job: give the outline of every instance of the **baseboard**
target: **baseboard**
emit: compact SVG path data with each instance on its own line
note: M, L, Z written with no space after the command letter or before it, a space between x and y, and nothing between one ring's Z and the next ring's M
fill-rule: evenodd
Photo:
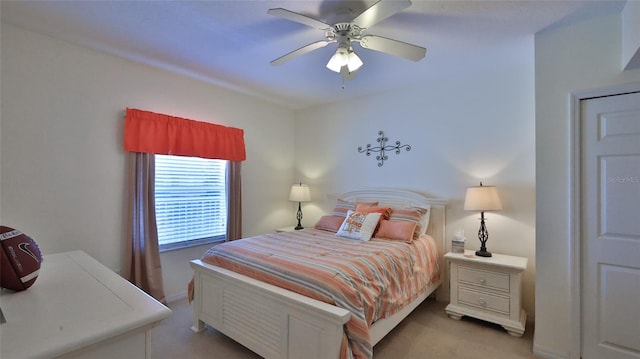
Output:
M569 359L570 357L571 356L567 353L560 353L550 349L534 344L533 347L533 352L536 358L551 359Z
M186 291L179 292L165 297L166 302L169 304L179 301L186 301L187 299L187 291L185 290Z

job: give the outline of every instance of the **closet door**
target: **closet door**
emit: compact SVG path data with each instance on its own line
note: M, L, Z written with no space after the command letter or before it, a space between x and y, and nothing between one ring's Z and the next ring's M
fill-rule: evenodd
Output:
M582 311L582 359L601 358L621 359L640 358L640 92L622 95L583 100L581 104L581 199Z

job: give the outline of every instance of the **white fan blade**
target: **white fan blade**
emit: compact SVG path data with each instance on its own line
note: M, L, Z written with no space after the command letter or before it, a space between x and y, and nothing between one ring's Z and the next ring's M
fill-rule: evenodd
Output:
M388 1L380 0L356 17L352 22L363 29L369 28L375 24L400 11L412 5L411 0L393 1Z
M404 58L413 61L418 61L426 56L426 48L396 40L374 35L363 35L360 41L360 45L364 48L373 50Z
M267 13L271 15L279 17L292 21L300 23L305 25L323 30L330 29L332 26L314 18L313 18L281 8L268 9Z
M335 40L331 41L327 40L322 40L304 46L291 52L272 61L271 62L272 65L280 65L296 57L326 46L330 43L335 42Z

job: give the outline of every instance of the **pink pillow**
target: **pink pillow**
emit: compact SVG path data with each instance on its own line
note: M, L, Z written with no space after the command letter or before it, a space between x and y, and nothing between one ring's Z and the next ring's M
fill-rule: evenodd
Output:
M381 219L387 219L390 217L391 213L391 208L387 207L379 207L375 205L373 205L362 203L358 203L355 210L356 212L367 213L381 213Z
M398 240L402 240L408 243L412 243L414 236L414 232L418 223L410 221L400 221L382 220L375 235L376 238Z
M352 210L355 211L357 203L355 202L351 202L344 200L340 199L336 199L336 204L332 212L332 215L337 216L346 217L348 210ZM361 203L367 205L374 206L378 204L378 202L372 202L368 203Z
M415 239L419 237L420 235L425 233L428 224L429 214L429 209L423 208L414 207L412 208L408 208L392 209L391 215L389 219L393 221L401 221L412 222L417 224L415 228L413 238Z
M317 229L323 230L330 231L334 233L339 230L345 218L340 216L330 215L325 215L320 218L314 227Z

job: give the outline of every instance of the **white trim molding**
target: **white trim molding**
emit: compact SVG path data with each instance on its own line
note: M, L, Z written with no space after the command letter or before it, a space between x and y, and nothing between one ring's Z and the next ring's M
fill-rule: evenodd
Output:
M560 353L552 350L546 347L540 346L541 345L534 344L533 349L534 354L536 358L551 359L569 359L569 356L565 353Z

